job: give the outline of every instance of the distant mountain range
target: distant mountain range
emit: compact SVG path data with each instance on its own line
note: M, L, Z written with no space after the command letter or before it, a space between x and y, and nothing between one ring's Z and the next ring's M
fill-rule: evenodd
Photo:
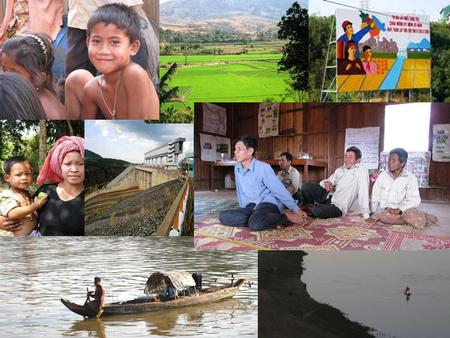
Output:
M101 186L109 182L124 170L131 164L127 161L116 159L104 158L100 155L92 151L85 149L85 187L88 188L92 186Z
M173 0L161 4L160 13L161 28L167 29L184 31L195 30L194 31L220 29L230 31L236 31L244 33L254 33L260 30L265 30L276 26L280 19L293 4L294 0L222 0L218 1L208 0Z
M408 44L407 48L420 49L428 49L428 51L431 47L429 39L423 38L419 43L411 42Z
M89 159L102 158L102 156L94 152L87 149L85 149L85 159Z

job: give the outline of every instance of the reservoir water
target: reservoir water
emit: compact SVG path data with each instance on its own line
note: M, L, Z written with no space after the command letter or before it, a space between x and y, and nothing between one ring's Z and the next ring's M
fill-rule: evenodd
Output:
M376 330L374 335L378 337L403 337L407 338L440 337L448 337L450 330L450 251L433 251L411 252L309 252L304 258L304 264L305 270L302 277L312 298L319 302L328 304L344 312L351 320L359 322ZM409 301L404 294L404 290L408 286L412 293Z
M1 253L0 258L0 324L2 337L138 337L160 336L185 337L257 337L257 252L246 253L194 251L191 238L93 237L77 238L73 237L43 238L0 238ZM252 287L245 286L231 299L209 304L147 314L117 316L98 319L85 319L71 312L61 304L60 298L67 298L80 304L84 304L87 288L94 290L93 280L95 276L100 276L107 295L107 302L129 299L143 294L145 283L151 273L159 270L179 270L202 272L204 281L228 281L232 273L236 276L246 276L254 283Z

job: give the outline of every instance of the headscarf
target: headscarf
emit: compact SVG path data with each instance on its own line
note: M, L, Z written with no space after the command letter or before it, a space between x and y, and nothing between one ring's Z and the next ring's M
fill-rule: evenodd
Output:
M61 168L63 160L67 153L74 151L78 151L84 160L84 139L80 137L72 136L64 136L57 140L56 142L49 152L40 171L37 181L38 184L42 184L46 182L46 180L58 183L63 181L62 173Z

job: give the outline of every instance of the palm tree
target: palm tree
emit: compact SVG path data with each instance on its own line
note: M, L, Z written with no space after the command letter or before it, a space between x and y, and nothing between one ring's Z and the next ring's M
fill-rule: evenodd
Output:
M155 122L164 123L188 123L193 121L193 115L189 108L184 101L184 96L180 95L178 86L172 87L174 88L169 88L169 81L174 75L177 69L177 63L173 63L169 68L165 74L161 76L160 81L159 93L160 105L160 120ZM172 105L167 103L181 103L184 107L183 111L178 110Z
M179 88L178 86L171 88L169 88L168 83L171 78L172 78L176 71L178 66L177 63L173 63L169 68L165 74L161 76L159 86L159 93L160 105L164 104L165 103L172 102L177 99L179 98Z

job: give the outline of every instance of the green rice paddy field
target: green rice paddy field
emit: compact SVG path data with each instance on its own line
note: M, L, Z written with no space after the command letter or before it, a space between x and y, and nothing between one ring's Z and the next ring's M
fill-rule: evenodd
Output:
M176 62L179 66L175 75L170 82L170 87L178 86L185 95L185 103L192 108L194 102L261 102L267 99L281 101L287 87L285 82L289 77L286 72L277 73L277 63L283 54L259 53L250 53L237 55L196 55L188 56L188 65L184 66L185 60L184 55L162 55L160 59L161 65L161 75L166 72L165 65Z

